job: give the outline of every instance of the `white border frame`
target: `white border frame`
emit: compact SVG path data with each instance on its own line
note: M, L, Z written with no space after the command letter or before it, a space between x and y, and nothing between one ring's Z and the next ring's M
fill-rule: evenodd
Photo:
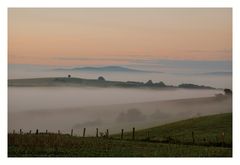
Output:
M71 163L92 163L97 164L101 163L108 164L113 163L117 164L128 163L138 163L142 164L151 163L156 163L191 164L216 163L221 164L232 163L236 164L240 156L240 99L240 88L238 84L240 84L239 68L240 64L240 55L239 46L240 34L238 29L240 29L240 9L239 0L161 0L157 1L151 0L85 0L83 1L65 0L0 0L0 72L0 88L1 92L0 125L0 162L16 164L29 164L56 163L64 164L71 160ZM200 158L196 160L195 158L157 158L147 159L131 158L123 159L119 158L111 159L110 158L106 159L101 158L89 159L85 158L81 159L79 158L75 159L71 158L66 159L52 158L51 159L45 158L39 158L35 159L29 158L21 158L17 159L7 158L7 64L7 57L8 53L7 48L7 13L9 7L34 7L38 8L43 7L51 7L56 8L61 7L65 8L72 7L76 8L91 7L143 7L141 8L150 7L182 7L187 8L198 7L229 7L233 9L233 54L233 103L233 158Z

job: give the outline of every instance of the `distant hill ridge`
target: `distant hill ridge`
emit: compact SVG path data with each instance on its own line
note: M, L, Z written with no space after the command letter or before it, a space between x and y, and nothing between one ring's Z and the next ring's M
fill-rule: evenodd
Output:
M133 72L138 73L136 72L141 73L161 73L163 72L155 71L151 71L143 70L133 69L125 67L119 66L105 66L101 67L82 67L66 68L58 68L54 70L65 71L79 71L96 72Z
M67 76L69 77L63 77L47 78L43 78L23 79L12 79L8 80L8 86L32 87L43 86L83 86L104 87L113 87L134 88L179 88L200 89L215 89L215 88L208 86L199 85L191 84L181 84L177 86L167 85L163 82L162 81L158 82L155 83L150 80L145 83L144 82L126 81L127 82L119 81L111 81L105 80L105 78L101 76L97 79L92 79L74 78L69 75Z

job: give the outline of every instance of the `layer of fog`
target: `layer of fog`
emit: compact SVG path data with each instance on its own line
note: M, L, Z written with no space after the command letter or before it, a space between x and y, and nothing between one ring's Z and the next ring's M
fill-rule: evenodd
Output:
M216 94L223 92L219 90L207 90L199 89L201 90L185 89L163 89L159 90L137 89L113 88L98 88L88 87L84 88L68 87L9 87L8 92L8 104L9 112L41 110L49 109L70 108L107 105L118 104L122 104L142 102L156 101L165 100L171 100L187 98L194 98L214 96Z
M214 96L217 93L222 93L221 91L213 90L137 90L130 89L95 88L18 88L8 87L8 131L23 129L25 131L39 129L43 131L47 130L56 132L60 130L64 132L69 132L72 128L76 134L82 134L82 130L85 126L88 135L93 135L97 126L100 132L104 132L108 128L111 133L120 132L121 129L130 130L133 126L137 129L145 128L161 124L193 117L219 113L232 112L232 106L231 98L202 98ZM139 81L146 82L149 80L156 82L162 81L169 85L178 85L182 83L190 83L215 87L218 88L232 88L232 78L231 74L203 74L201 73L227 72L231 73L232 69L231 61L191 61L157 60L132 60L129 64L124 66L134 69L145 70L153 70L163 73L134 73L118 72L110 73L104 72L54 71L54 68L62 68L63 66L54 67L50 66L8 64L8 79L50 77L64 77L70 73L73 77L89 78L94 79L100 76L104 76L106 80L131 81ZM187 99L177 101L174 99Z
M96 127L103 133L107 128L112 133L118 133L123 127L126 131L134 127L140 129L179 120L193 117L227 112L231 112L231 98L225 99L210 97L222 92L215 90L134 90L125 89L104 88L15 88L9 87L9 96L8 131L23 129L25 131L40 129L41 132L47 130L57 132L58 129L64 132L69 132L72 128L77 135L82 134L83 128L87 128L87 135L94 135Z

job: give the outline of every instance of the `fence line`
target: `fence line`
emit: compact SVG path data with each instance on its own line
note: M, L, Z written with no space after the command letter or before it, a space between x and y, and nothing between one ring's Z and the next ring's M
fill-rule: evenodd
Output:
M146 133L145 139L141 134L140 136L141 138L136 139L136 130L134 126L132 129L132 133L130 132L127 133L127 137L129 138L124 138L124 129L121 129L120 136L119 138L116 138L117 133L110 137L109 129L106 129L106 131L104 135L101 131L100 133L100 137L106 138L116 139L123 140L131 140L142 141L157 142L161 143L188 144L196 145L205 144L209 144L211 143L218 144L218 146L227 146L229 145L225 143L225 132L221 132L217 137L216 135L215 143L207 140L207 138L203 137L202 140L198 141L200 140L196 139L196 135L194 131L190 132L189 135L191 137L192 141L181 141L177 139L173 139L171 136L165 137L165 140L161 140L151 139L150 132L151 131L147 130ZM55 134L57 133L52 132L48 132L47 128L45 132L40 132L37 128L35 134L35 135L42 134ZM74 131L72 128L69 133L62 133L66 135L74 136ZM83 130L82 137L86 137L86 128L83 128ZM99 128L96 128L96 138L98 138L99 136ZM19 129L19 134L22 135L24 134L24 133L23 130L24 129ZM32 130L27 131L25 134L32 134ZM59 129L57 132L58 135L61 135L61 131ZM17 134L15 130L16 129L13 129L12 134ZM93 136L88 136L91 137L95 137ZM75 134L76 136L78 135L76 134ZM233 144L228 144L231 145ZM219 140L218 138L219 136Z

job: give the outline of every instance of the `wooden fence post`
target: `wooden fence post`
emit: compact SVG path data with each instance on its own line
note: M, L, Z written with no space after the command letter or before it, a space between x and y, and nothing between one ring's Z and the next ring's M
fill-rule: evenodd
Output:
M46 128L46 134L48 134L48 130Z
M84 128L83 133L83 137L85 137L86 128Z
M121 129L121 141L123 139L123 135L124 129Z
M96 136L98 139L98 128L96 128Z
M58 130L58 134L60 135L60 130Z
M31 130L30 129L29 134L31 134Z
M109 135L109 130L107 128L106 132L106 136L108 139Z
M13 134L15 134L15 130L13 130Z
M73 136L73 129L71 129L71 136Z
M132 138L132 140L135 140L135 127L133 127Z
M224 139L225 133L223 131L221 135L222 135L222 144L224 144Z
M22 133L22 129L20 129L20 136Z
M38 134L38 129L36 129L36 134Z
M148 130L147 133L147 140L150 140L150 134Z
M193 145L195 142L194 132L192 130L192 139Z

